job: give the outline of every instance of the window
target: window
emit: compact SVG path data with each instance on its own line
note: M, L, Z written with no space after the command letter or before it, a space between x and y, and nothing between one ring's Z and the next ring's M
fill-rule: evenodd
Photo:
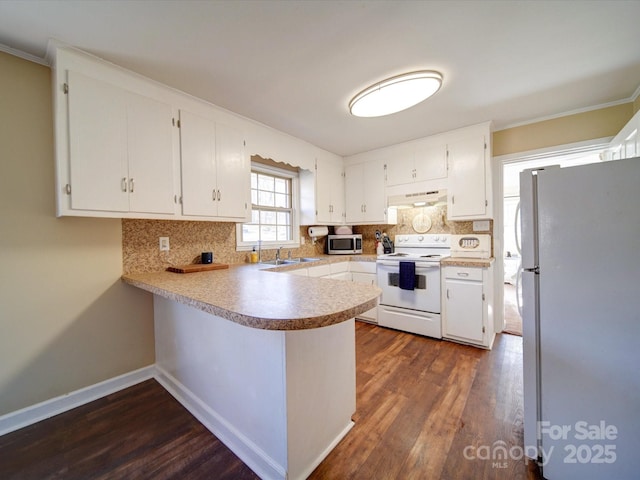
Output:
M285 246L295 247L299 246L299 224L296 217L297 205L297 174L294 172L253 164L251 174L251 201L252 205L251 222L237 225L237 250L249 250L260 243L263 248Z

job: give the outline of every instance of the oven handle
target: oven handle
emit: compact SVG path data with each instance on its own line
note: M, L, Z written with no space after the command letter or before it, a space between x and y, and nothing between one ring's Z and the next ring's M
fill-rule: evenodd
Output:
M429 264L417 262L415 262L415 266L417 270L418 268L423 269L438 269L440 268L440 264L433 264L429 263ZM388 261L380 260L376 262L378 265L396 267L399 269L399 262L393 261Z

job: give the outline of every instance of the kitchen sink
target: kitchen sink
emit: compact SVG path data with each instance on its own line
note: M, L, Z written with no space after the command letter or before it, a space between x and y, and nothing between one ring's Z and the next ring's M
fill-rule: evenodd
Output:
M301 257L299 258L288 259L284 261L286 262L293 263L302 263L319 261L320 259L319 258Z
M262 264L275 265L277 266L282 265L286 265L304 263L319 261L319 258L305 257L300 257L298 258L270 260L261 262Z

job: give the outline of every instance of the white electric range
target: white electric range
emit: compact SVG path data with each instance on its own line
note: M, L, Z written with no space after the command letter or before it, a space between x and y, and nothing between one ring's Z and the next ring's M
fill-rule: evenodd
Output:
M383 289L378 310L378 325L436 338L442 338L440 315L441 311L440 258L449 256L451 236L447 234L414 234L410 235L395 235L395 253L379 255L377 259L377 274L378 286Z

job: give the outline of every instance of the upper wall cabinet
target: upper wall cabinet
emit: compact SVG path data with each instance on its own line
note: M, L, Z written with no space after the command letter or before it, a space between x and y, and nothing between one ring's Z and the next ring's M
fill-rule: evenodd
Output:
M441 179L447 177L446 144L438 137L428 137L417 141L406 143L389 148L389 158L386 163L386 186L392 186Z
M300 174L301 218L301 225L337 225L344 224L345 218L345 182L342 158L327 156L316 157L314 171L303 170Z
M66 91L68 99L69 154L68 159L69 182L62 187L64 193L69 196L70 209L80 214L84 211L119 212L132 212L174 215L174 193L172 133L172 110L170 106L156 100L138 95L74 71L68 71Z
M449 220L457 221L483 219L491 219L493 214L490 135L490 123L479 125L446 133L447 145L448 168L447 195L448 201L447 216Z
M182 214L188 216L213 217L234 221L246 221L249 215L250 175L250 163L244 153L244 143L241 134L230 127L193 113L181 110L180 117L181 170L182 188Z
M366 163L350 164L345 167L346 201L346 224L384 224L388 222L385 194L384 165L383 160L377 159Z

